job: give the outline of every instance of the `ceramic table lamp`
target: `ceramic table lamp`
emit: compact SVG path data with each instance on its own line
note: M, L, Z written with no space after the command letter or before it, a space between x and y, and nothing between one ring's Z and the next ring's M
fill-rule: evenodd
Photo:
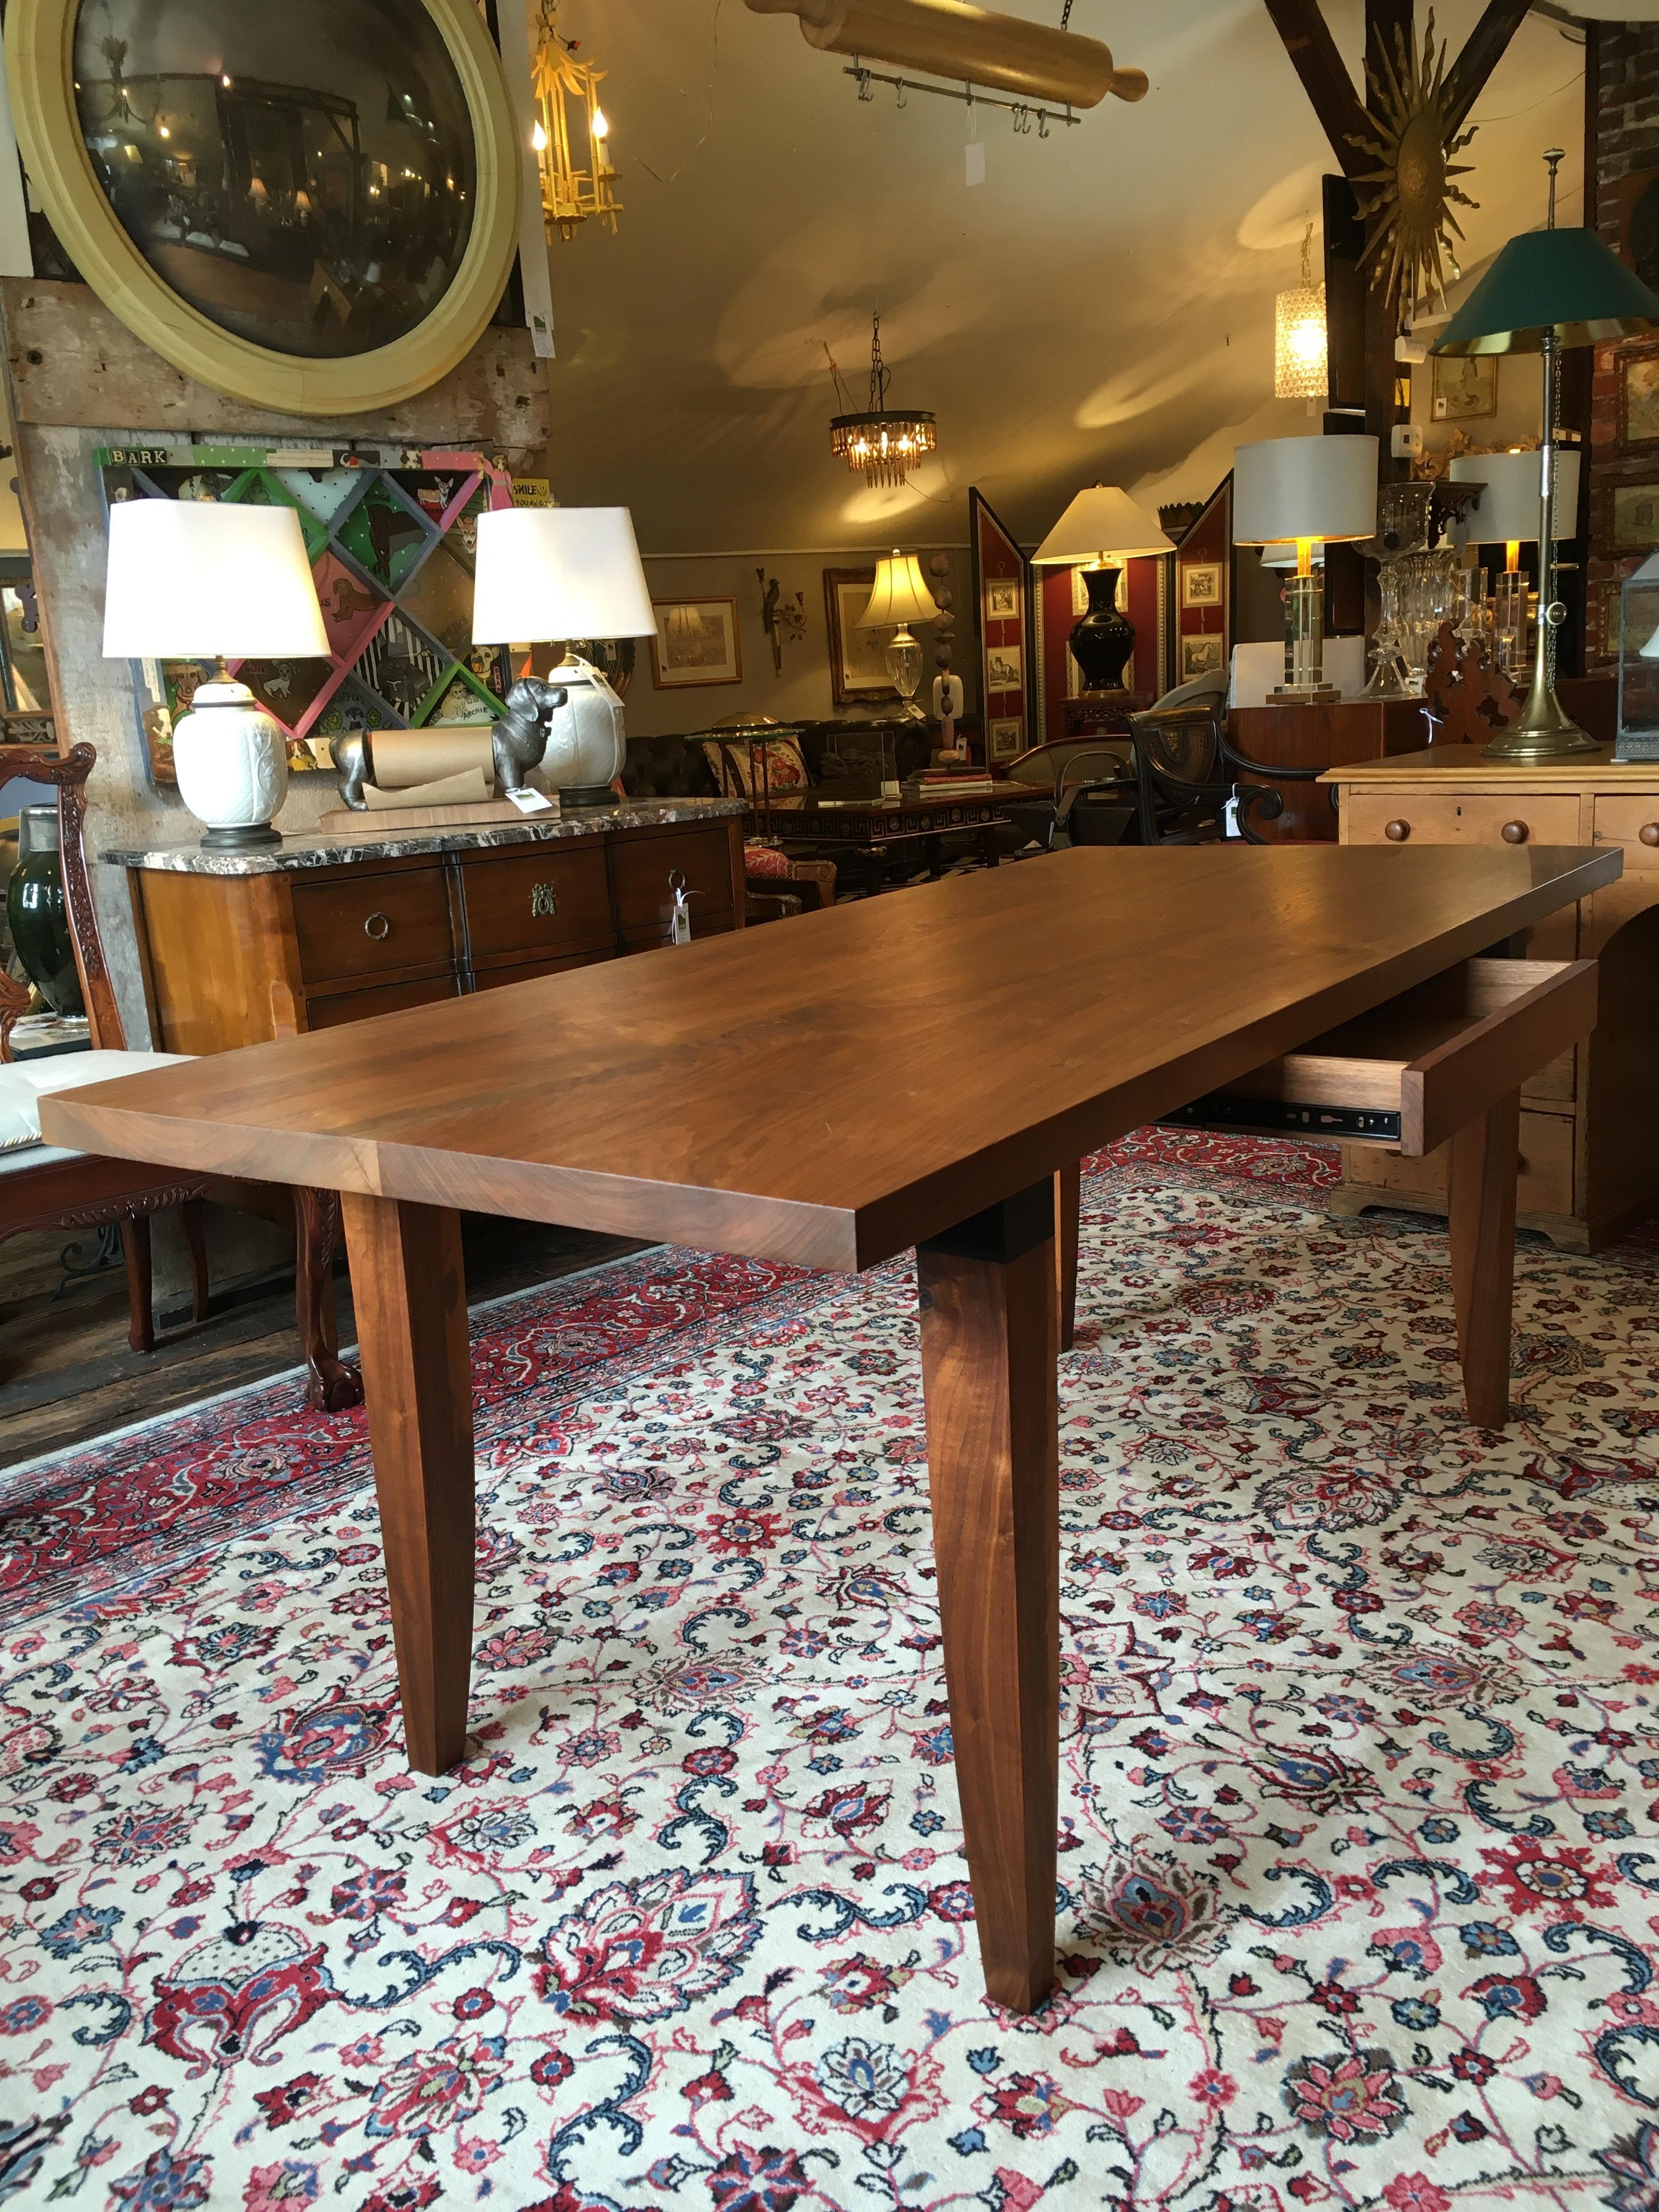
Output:
M475 642L520 647L536 643L654 636L656 623L628 508L556 507L496 509L479 515L477 535L473 635ZM578 655L568 653L546 680L567 695L554 712L543 766L566 807L609 804L626 757L622 702L599 671Z
M282 728L227 668L227 660L325 658L329 646L298 517L290 507L135 498L111 510L103 648L106 658L216 661L213 677L196 687L189 712L173 726L173 750L180 797L206 828L203 847L234 849L281 843L270 821L286 797L287 743Z
M1557 359L1561 348L1600 345L1659 331L1659 299L1591 230L1555 227L1556 169L1564 155L1553 149L1543 156L1549 167L1547 227L1510 240L1433 349L1434 354L1463 357L1527 351L1540 354L1542 372L1541 446L1537 461L1534 536L1539 539L1539 611L1531 687L1517 719L1499 731L1483 751L1486 758L1527 763L1595 750L1596 741L1574 722L1555 696L1553 637L1567 611L1553 592L1553 531L1559 528L1554 495Z
M900 700L900 715L908 719L926 719L925 711L915 703L915 696L922 672L922 647L910 634L909 623L936 620L940 611L923 580L916 556L896 550L878 562L872 596L855 626L862 629L896 625L884 659Z
M1367 434L1285 438L1240 446L1234 453L1233 543L1295 549L1297 571L1285 583L1285 683L1270 695L1273 701L1286 704L1335 701L1340 691L1323 683L1323 579L1313 572L1316 544L1367 539L1376 530L1378 478L1378 440Z
M1096 484L1076 495L1032 556L1034 564L1082 567L1089 605L1069 634L1068 644L1091 694L1123 689L1123 673L1136 642L1133 626L1115 604L1121 565L1129 559L1174 552L1174 544L1153 518L1120 489Z

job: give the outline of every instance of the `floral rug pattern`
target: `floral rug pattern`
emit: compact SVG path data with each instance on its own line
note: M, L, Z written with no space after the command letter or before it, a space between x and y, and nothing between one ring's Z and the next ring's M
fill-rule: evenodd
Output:
M852 1282L657 1252L476 1316L481 1509L473 1759L436 1784L405 1771L362 1417L300 1414L289 1381L8 1476L0 1492L0 2202L264 2212L498 2204L507 2212L939 2212L946 2207L1275 2212L1328 2204L1418 2212L1511 2204L1659 2211L1659 1252L1644 1242L1589 1261L1523 1238L1517 1271L1515 1424L1500 1437L1462 1421L1443 1225L1401 1216L1327 1217L1321 1149L1141 1133L1086 1178L1079 1347L1061 1364L1063 1743L1058 1995L1030 2021L983 1998L959 1835L934 1599L913 1284L906 1262Z

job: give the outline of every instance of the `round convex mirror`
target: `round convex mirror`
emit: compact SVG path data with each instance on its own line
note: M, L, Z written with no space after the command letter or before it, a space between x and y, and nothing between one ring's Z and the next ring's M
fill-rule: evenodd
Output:
M340 357L371 352L408 335L436 308L460 269L473 222L477 189L473 128L460 74L421 0L79 0L72 46L76 103L83 141L96 180L132 243L166 285L222 329L267 349L296 356Z

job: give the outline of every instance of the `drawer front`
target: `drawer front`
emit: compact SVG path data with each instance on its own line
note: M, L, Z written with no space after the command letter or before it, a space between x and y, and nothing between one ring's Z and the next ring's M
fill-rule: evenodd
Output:
M308 999L306 1008L307 1028L314 1031L456 996L459 988L456 979L452 974Z
M1568 1116L1524 1111L1520 1115L1520 1171L1517 1181L1517 1210L1522 1213L1570 1216L1573 1213L1575 1121ZM1359 1145L1345 1146L1345 1179L1353 1184L1444 1199L1448 1188L1449 1146L1443 1146L1422 1158L1410 1158Z
M576 953L608 948L614 941L604 846L596 842L563 851L550 844L530 851L465 861L461 870L471 951L475 960L515 955Z
M732 912L733 896L730 841L724 820L719 825L615 842L611 854L617 927L624 938L666 936L672 918L672 897L670 878L677 872L683 875L690 894L693 934L705 933L702 925Z
M1533 790L1499 794L1476 791L1461 794L1413 787L1385 792L1351 789L1344 799L1350 842L1489 845L1505 842L1572 847L1580 842L1580 804L1576 795ZM1506 828L1525 834L1504 837Z
M1595 842L1599 845L1615 843L1624 848L1626 870L1644 869L1659 871L1659 790L1645 795L1599 795L1595 801Z
M474 979L476 989L479 991L507 986L594 964L614 957L609 947L602 951L541 957L523 962L495 966L476 972Z
M380 874L351 874L325 884L296 884L291 895L301 973L307 982L325 982L448 963L454 958L448 896L443 868L436 866Z
M667 927L639 932L623 941L620 950L626 955L642 953L672 946L672 941ZM694 912L691 939L695 942L733 933L737 927L734 917L729 914L710 919L698 917Z

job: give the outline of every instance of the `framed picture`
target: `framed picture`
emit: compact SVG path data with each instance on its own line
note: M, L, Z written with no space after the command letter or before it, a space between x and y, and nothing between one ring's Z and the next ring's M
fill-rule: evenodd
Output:
M1615 363L1619 379L1618 441L1621 448L1659 444L1659 349L1644 349L1619 353Z
M985 658L985 683L988 692L1021 690L1024 682L1022 651L1018 646L994 646L987 648Z
M742 673L735 597L678 599L652 602L658 629L652 641L653 684L658 690L740 683Z
M823 573L829 653L833 702L838 707L897 699L898 696L884 662L889 634L884 628L860 629L858 625L872 591L876 574L872 567L857 569L826 569Z
M1219 562L1189 562L1181 564L1181 604L1183 608L1220 606L1223 599L1223 568Z
M1611 518L1611 549L1615 555L1651 550L1659 546L1659 482L1632 485L1615 485L1613 489Z
M1024 724L1019 717L992 719L988 724L988 757L993 762L1014 758L1024 750Z
M1619 253L1622 259L1651 288L1659 282L1659 168L1649 167L1627 173L1613 186Z
M987 583L985 615L988 620L1018 620L1021 613L1019 584L1013 579L993 579Z
M1495 356L1463 357L1433 357L1432 418L1437 421L1460 422L1496 415L1498 362Z
M1183 683L1220 672L1224 665L1224 644L1221 636L1182 636L1180 640L1180 659L1179 680Z

